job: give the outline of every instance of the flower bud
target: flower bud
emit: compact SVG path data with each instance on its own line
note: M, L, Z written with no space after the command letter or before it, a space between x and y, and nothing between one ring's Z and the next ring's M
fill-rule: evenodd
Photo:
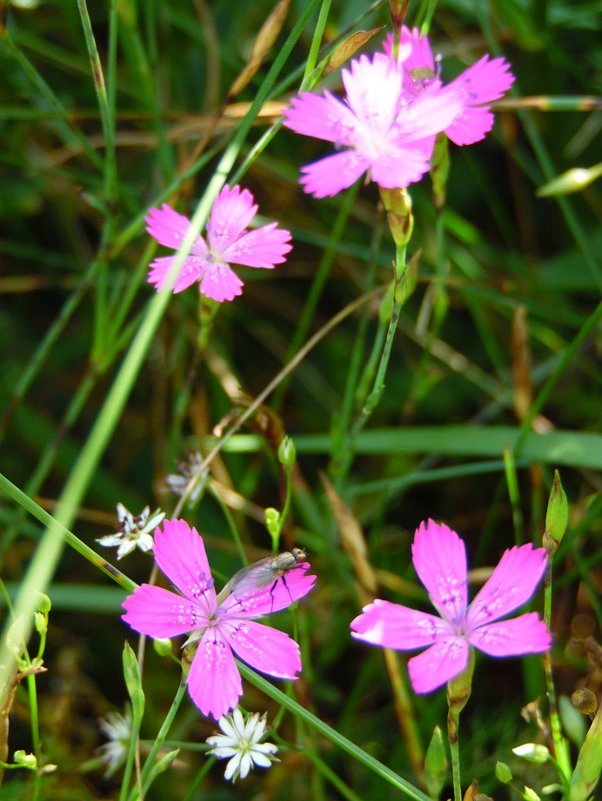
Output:
M579 192L586 188L589 184L598 179L602 174L602 163L599 163L589 168L572 168L543 185L536 192L537 197L545 197L569 194Z
M570 781L568 797L568 801L585 801L590 798L598 782L602 768L602 708L599 708L580 750L575 768Z
M27 753L23 750L18 750L13 753L14 764L26 769L35 770L37 766L37 759L35 755L31 753Z
M428 793L431 798L438 798L445 783L447 775L448 765L442 732L439 726L436 726L434 730L433 735L428 747L425 758L424 780Z
M48 616L40 612L34 612L34 623L37 633L41 636L45 635L47 631L48 625Z
M562 539L566 530L568 521L568 502L566 494L562 486L558 470L555 470L554 477L547 507L545 524L544 541L544 546L553 553L556 549L555 547Z
M285 435L278 448L278 458L281 464L290 467L296 462L296 450L293 439Z
M507 784L512 780L513 776L510 768L507 764L500 761L496 761L495 772L496 777L500 783Z
M450 680L447 685L447 699L450 712L456 715L460 713L470 698L472 686L472 677L475 663L474 650L470 649L469 663L465 671L456 677Z
M280 513L276 508L269 507L264 510L266 525L268 531L273 538L278 537L280 529L280 520L281 518Z
M47 594L40 592L36 592L36 610L47 616L50 611L52 606L51 600Z
M414 223L414 219L412 213L412 200L406 188L389 189L380 187L380 194L386 212L387 220L394 242L398 246L406 245L410 240L412 233Z
M572 698L570 699L565 695L561 695L558 700L559 713L563 731L564 731L569 739L579 748L582 744L584 740L586 731L586 722L584 716L578 706L573 705Z
M123 667L125 684L132 703L132 707L134 722L139 726L142 719L145 705L145 697L142 689L140 671L137 659L134 652L127 642L124 644L123 657Z
M165 657L171 656L173 652L172 641L168 638L158 638L153 640L153 648L156 653L160 656Z
M513 753L529 762L536 764L544 764L549 760L550 756L549 750L546 746L535 743L526 743L512 749Z

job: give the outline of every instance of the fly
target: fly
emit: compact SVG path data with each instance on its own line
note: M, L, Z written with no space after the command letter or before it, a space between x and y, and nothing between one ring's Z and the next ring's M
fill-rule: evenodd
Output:
M300 564L307 560L307 552L301 548L296 547L290 550L282 552L274 556L269 556L243 568L236 572L221 591L220 597L228 593L238 597L248 595L270 585L270 593L272 596L278 581L282 581L288 592L292 603L294 600L291 595L286 582L286 575Z

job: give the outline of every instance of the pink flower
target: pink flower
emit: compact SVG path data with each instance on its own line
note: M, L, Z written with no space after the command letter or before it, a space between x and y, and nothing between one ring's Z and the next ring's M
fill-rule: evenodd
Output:
M123 603L126 612L122 617L134 630L155 638L170 638L187 633L191 634L186 644L199 642L187 676L188 689L193 701L202 713L217 719L235 707L242 693L241 677L234 658L234 654L257 670L276 678L295 679L301 668L298 644L285 633L253 621L257 617L286 608L294 601L306 595L312 589L316 576L305 576L309 564L300 564L286 575L286 584L280 581L247 594L229 594L219 606L202 537L183 520L164 520L162 529L156 528L154 543L154 555L158 565L180 593L143 583Z
M512 85L515 79L507 62L502 58L491 59L487 54L462 73L447 86L440 81L438 65L434 60L428 37L420 35L418 29L409 29L403 25L400 36L400 52L404 53L410 47L410 54L403 59L404 81L404 91L408 100L417 99L425 92L434 92L459 101L462 109L444 130L449 139L458 145L469 145L483 139L493 126L494 119L488 104L502 97ZM391 33L384 42L384 51L389 57L392 53L393 37Z
M536 613L527 613L509 620L499 620L515 610L530 598L543 575L546 565L546 551L528 544L505 551L493 573L467 608L467 570L465 546L459 536L445 525L429 520L417 529L412 547L412 559L417 573L439 615L437 616L379 599L363 608L362 613L351 622L352 636L374 645L401 650L410 650L427 647L425 651L409 660L408 667L411 682L417 694L431 692L461 674L468 666L471 646L493 657L514 656L545 652L551 647L551 634Z
M341 71L346 95L344 103L327 91L320 95L306 92L291 100L291 106L284 111L284 125L298 133L333 142L338 152L302 168L301 182L305 191L319 198L334 195L351 185L365 172L379 186L390 189L400 188L419 180L428 170L433 144L433 136L448 127L463 109L457 96L427 89L409 103L404 92L403 55L409 56L412 48L405 46L397 63L383 54L363 56L351 62L350 69Z
M250 191L237 186L230 188L225 185L214 203L206 229L206 241L201 235L197 238L177 277L173 291L179 293L198 281L200 293L218 302L229 301L241 294L243 283L230 267L230 263L259 268L271 269L285 261L285 256L291 249L291 235L289 231L278 228L275 222L250 231L246 230L257 212L258 208ZM161 209L152 208L145 219L148 233L164 246L175 249L179 247L190 224L189 219L163 204ZM156 258L151 264L147 280L159 290L165 286L173 256Z

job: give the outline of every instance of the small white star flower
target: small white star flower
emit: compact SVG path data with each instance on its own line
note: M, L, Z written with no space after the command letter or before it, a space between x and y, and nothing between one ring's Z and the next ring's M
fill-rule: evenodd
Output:
M165 517L165 513L157 509L150 513L150 507L146 506L138 517L131 514L122 503L117 504L118 527L115 533L103 537L95 540L100 544L106 547L117 547L117 559L120 559L130 553L137 547L144 552L152 551L153 545L152 533Z
M226 780L234 781L239 777L244 779L254 766L268 768L273 761L278 761L274 756L278 750L275 744L258 742L264 737L266 728L266 714L253 713L245 721L240 710L236 708L233 712L220 718L218 724L223 734L215 735L207 738L206 742L213 747L207 752L219 759L229 759L224 775Z
M110 777L126 760L130 743L132 722L129 708L124 714L114 711L107 714L105 718L100 718L98 722L103 734L108 738L108 742L100 746L96 750L101 756L101 762L106 764L105 777Z

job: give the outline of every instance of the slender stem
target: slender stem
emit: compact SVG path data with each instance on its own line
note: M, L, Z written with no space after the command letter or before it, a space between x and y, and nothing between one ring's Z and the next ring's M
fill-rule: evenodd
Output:
M452 769L452 776L454 792L454 801L462 801L461 777L460 766L459 741L459 717L460 713L450 708L448 714L448 737L450 749Z
M152 774L155 763L155 759L159 751L163 746L185 693L186 689L186 682L183 676L171 706L147 757L141 775L141 780L145 793L148 788L147 783ZM128 801L134 801L136 788L133 788L128 797Z
M41 766L41 743L39 725L39 712L36 679L35 673L27 676L30 714L30 723L33 751L37 760L38 768L34 775L34 786L31 801L38 801L40 795L42 775L39 769Z
M384 344L378 368L372 388L341 449L341 454L339 462L335 469L336 477L336 487L339 488L351 464L355 442L357 437L368 421L381 398L385 388L385 380L392 351L393 342L405 296L405 283L407 243L396 246L395 274L393 288L393 295L391 312Z
M551 652L547 651L543 657L550 718L551 732L554 748L554 756L557 761L559 770L563 778L567 783L570 778L572 771L570 756L566 740L563 735L558 711L552 667ZM546 570L544 589L544 620L549 630L551 625L552 599L552 582L553 578L552 559L550 554Z

